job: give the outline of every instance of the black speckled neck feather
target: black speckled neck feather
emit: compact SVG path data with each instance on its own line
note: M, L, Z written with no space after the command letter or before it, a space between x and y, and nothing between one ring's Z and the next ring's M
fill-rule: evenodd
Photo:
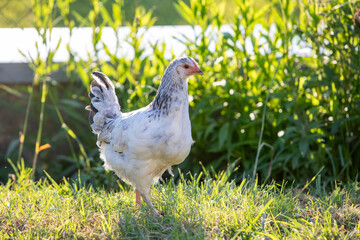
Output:
M177 76L172 72L174 72L172 68L168 68L165 72L158 90L156 95L151 105L153 109L158 111L158 116L163 115L168 115L171 111L171 107L175 104L184 104L188 105L188 97L187 80L184 81Z

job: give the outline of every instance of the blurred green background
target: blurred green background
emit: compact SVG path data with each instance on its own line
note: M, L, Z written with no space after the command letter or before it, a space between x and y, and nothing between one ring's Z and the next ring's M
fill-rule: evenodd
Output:
M65 0L43 1L12 1L2 0L0 21L1 27L35 27L42 38L45 46L50 44L45 36L55 26L64 26L70 29L81 26L91 26L93 49L89 50L89 59L76 59L72 50L68 48L70 59L64 63L56 63L52 60L57 49L50 50L46 59L29 59L29 65L35 73L32 85L1 85L1 109L12 109L17 118L8 121L17 124L13 136L0 154L1 172L1 181L6 181L11 170L10 162L17 163L23 158L27 165L33 166L36 179L44 176L43 169L57 180L61 180L62 176L77 178L79 170L84 182L106 187L117 186L116 177L103 169L93 135L87 121L87 112L83 109L88 103L87 92L91 81L90 74L93 70L101 70L114 80L123 111L130 111L146 105L154 98L162 73L171 59L165 58L165 46L162 42L151 46L153 54L146 56L142 46L143 34L137 30L142 26L146 31L155 24L185 24L199 27L200 31L191 30L196 40L185 37L178 42L186 47L185 55L194 57L206 75L202 78L191 78L189 82L190 110L193 137L196 141L187 160L178 167L184 172L199 172L202 166L216 172L235 160L240 168L236 179L257 173L261 181L269 179L306 182L320 171L322 179L326 184L336 180L356 179L360 168L360 64L359 53L360 15L356 8L360 1L319 1L283 0L261 1L217 1L211 0L193 1L123 1L118 0L98 1L94 0L85 2ZM119 57L101 40L102 28L109 25L115 33L120 26L128 26L130 31L125 40L135 55L134 59ZM52 78L52 74L62 68L66 72L65 83L59 83ZM300 43L308 49L310 54L292 54L295 43ZM100 50L105 52L111 61L104 61L97 57ZM249 42L253 50L244 51ZM254 30L260 25L264 28L259 32ZM229 29L219 31L226 23Z
M125 0L123 5L124 11L124 16L126 21L131 21L134 17L136 7L140 6L144 6L147 11L151 10L156 18L156 25L177 25L186 24L186 21L179 15L174 6L176 2L175 0L155 0L151 1L143 0ZM9 0L1 0L0 7L0 28L19 27L32 27L34 19L34 15L32 11L32 4L31 0L19 0L15 1ZM81 16L86 17L92 8L90 0L80 1L79 0L70 2L71 11L77 11ZM225 0L225 9L226 15L230 15L236 4L234 0ZM112 2L111 0L101 1L101 4L110 11ZM267 2L266 0L259 0L261 1L256 1L255 6L259 8ZM64 23L59 19L56 25L59 26L64 26ZM55 17L59 17L60 13L55 13ZM183 1L188 4L189 0Z

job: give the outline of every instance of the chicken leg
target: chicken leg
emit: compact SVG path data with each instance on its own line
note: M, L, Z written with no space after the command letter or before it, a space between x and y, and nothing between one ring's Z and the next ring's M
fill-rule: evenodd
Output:
M159 217L160 216L155 208L152 203L150 199L150 195L149 197L150 192L149 190L149 194L141 194L142 197L146 203L149 207L155 217Z
M150 199L151 190L150 189L148 194L142 194L138 191L135 188L135 193L136 201L135 205L137 206L141 206L141 196L147 204L149 206L155 217L159 217L159 215L152 203Z
M135 195L136 199L135 206L141 206L141 197L140 192L138 192L135 188Z

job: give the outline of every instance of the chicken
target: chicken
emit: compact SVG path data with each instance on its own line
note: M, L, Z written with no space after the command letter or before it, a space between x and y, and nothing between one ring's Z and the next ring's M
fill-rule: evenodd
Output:
M154 100L146 107L127 113L122 113L114 90L114 86L107 76L100 72L93 72L92 75L95 79L91 84L89 96L91 100L91 104L85 108L90 111L89 116L89 121L93 131L97 136L97 144L100 150L100 157L104 162L105 169L113 171L121 179L135 188L136 205L141 205L140 195L154 214L159 216L149 197L151 185L156 183L165 171L173 165L183 162L189 153L193 140L191 134L191 125L189 117L188 90L188 77L195 74L203 75L197 63L190 57L175 58L166 69Z

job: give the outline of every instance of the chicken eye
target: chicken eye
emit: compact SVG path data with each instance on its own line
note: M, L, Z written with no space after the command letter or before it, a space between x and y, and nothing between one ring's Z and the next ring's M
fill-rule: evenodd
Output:
M184 68L188 69L186 68L189 68L189 65L185 64L184 67Z

